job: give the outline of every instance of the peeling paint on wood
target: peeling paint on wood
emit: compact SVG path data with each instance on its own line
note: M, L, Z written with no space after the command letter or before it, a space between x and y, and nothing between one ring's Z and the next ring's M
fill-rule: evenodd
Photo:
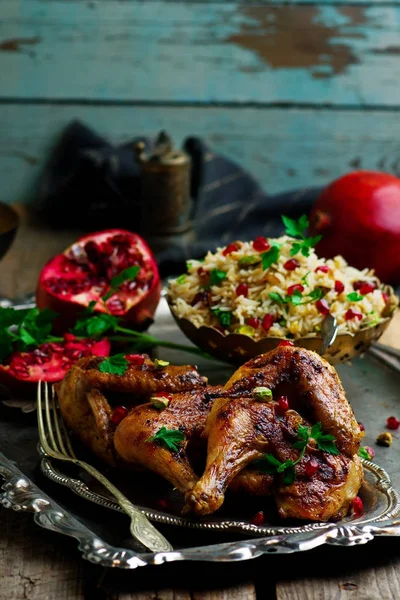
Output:
M331 77L345 72L350 65L360 62L350 43L332 43L336 40L345 39L349 40L361 38L365 35L351 28L366 23L365 9L361 7L341 8L336 9L349 17L346 26L328 26L318 19L319 7L305 7L300 11L295 7L291 6L273 7L262 7L245 6L240 9L247 19L243 22L241 32L228 37L227 41L254 52L267 64L275 69L282 68L302 68L309 69L312 77L319 78Z
M305 5L260 6L232 1L202 3L161 2L117 2L110 0L96 3L94 8L77 0L29 0L0 0L1 34L3 40L42 39L36 46L34 61L23 51L0 51L1 98L32 98L147 102L301 104L323 104L352 106L375 105L392 107L400 104L400 63L394 49L399 46L400 8L395 6Z
M16 38L0 41L0 51L11 52L19 52L24 50L26 45L30 45L29 46L38 44L41 40L41 38L37 36L30 38Z

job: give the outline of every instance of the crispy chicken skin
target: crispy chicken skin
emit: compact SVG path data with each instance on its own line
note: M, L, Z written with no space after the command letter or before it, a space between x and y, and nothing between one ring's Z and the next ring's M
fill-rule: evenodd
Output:
M120 393L124 394L123 403L128 406L147 401L153 392L164 391L170 393L189 391L197 388L206 389L207 379L199 374L195 366L169 366L159 369L155 367L153 362L147 356L143 365L129 365L125 373L121 375L103 373L97 368L104 359L96 357L86 357L81 359L70 368L62 381L56 387L58 402L65 422L78 437L86 445L99 457L111 465L115 465L115 456L113 444L114 427L111 423L112 410L104 394Z
M357 456L362 434L335 370L316 353L297 347L283 346L249 361L237 370L224 386L207 386L207 379L200 376L196 367L172 365L158 370L147 356L143 366L130 365L123 375L103 373L97 368L103 359L90 357L82 359L71 368L56 390L65 422L91 450L110 465L137 466L151 470L166 479L185 496L185 512L201 516L213 513L222 505L227 489L258 495L273 494L280 515L285 518L297 518L318 521L337 519L345 516L362 483L363 471L361 461ZM321 422L323 433L334 435L339 455L333 455L318 449L316 441L309 439L304 457L295 465L296 479L289 485L285 485L282 474L272 474L255 469L254 461L270 454L281 462L298 460L301 450L294 448L300 425L310 427L317 422ZM150 439L162 428L184 432L185 438L178 451L171 450L161 442ZM109 401L116 393L131 410L117 427L112 423L112 410ZM170 395L168 406L162 410L156 408L148 399L159 391ZM253 398L253 389L261 386L271 388L273 400L261 402ZM290 410L283 411L276 400L282 395L288 396ZM311 458L317 467L311 474L307 466ZM201 471L195 461L196 456L202 457Z
M358 452L363 435L356 420L352 409L347 400L340 380L334 368L316 353L298 347L282 346L249 361L239 368L225 385L226 395L232 398L251 395L251 390L258 386L264 386L270 388L273 392L275 397L282 395L287 395L289 399L289 405L298 411L312 423L321 422L324 432L335 436L338 449L347 456L351 457Z
M296 481L290 486L283 485L281 476L276 477L274 491L279 511L282 516L325 521L345 513L362 484L362 469L357 455L362 434L336 373L321 357L310 351L289 347L280 347L250 361L238 369L224 387L226 397L216 400L208 418L205 430L208 441L207 461L204 474L191 491L186 494L186 511L201 515L213 513L222 505L226 488L236 475L245 467L265 453L271 454L280 461L297 460L300 452L293 447L299 426L321 422L324 433L329 433L335 436L340 455L335 456L319 451L315 446L307 449L306 455L296 467ZM284 391L289 397L289 404L307 415L305 420L295 409L280 414L275 401L264 403L252 399L252 389L260 386L270 387L276 399ZM309 458L309 452L315 454L318 461L318 471L311 477L305 477L306 462Z
M194 445L202 442L202 434L208 414L215 399L221 392L222 387L209 387L207 391L197 390L173 395L167 407L161 411L154 407L152 403L147 403L135 407L126 418L122 420L115 432L114 439L115 448L119 456L127 462L144 466L165 478L176 488L183 493L191 489L197 481L198 477L193 470L187 454L188 445ZM155 441L146 441L155 434L162 426L170 430L179 430L186 436L178 452L173 452Z

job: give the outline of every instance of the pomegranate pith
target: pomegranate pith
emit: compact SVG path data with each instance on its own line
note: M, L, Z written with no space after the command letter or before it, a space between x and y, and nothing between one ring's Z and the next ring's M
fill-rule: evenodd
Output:
M90 234L79 239L62 253L56 256L45 265L40 275L36 296L37 306L41 309L50 308L60 315L55 324L56 331L64 331L72 326L83 309L92 302L96 303L94 308L95 312L110 313L121 318L124 323L135 329L144 329L150 324L160 299L161 285L158 269L154 256L144 240L136 234L125 230L107 230ZM111 281L125 270L136 267L136 274L111 288Z
M14 351L0 366L0 383L12 390L19 391L33 391L38 381L44 381L50 383L61 381L70 367L80 358L88 356L109 356L111 343L106 339L101 340L85 339L75 340L66 335L66 339L62 342L41 344L33 350L24 352Z

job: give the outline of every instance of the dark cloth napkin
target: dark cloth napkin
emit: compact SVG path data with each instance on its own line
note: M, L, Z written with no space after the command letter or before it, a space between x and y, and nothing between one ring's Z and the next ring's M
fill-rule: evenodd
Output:
M128 229L140 234L141 212L141 168L136 159L133 145L140 140L145 143L147 151L151 151L153 140L136 137L127 143L115 147L79 121L74 121L65 130L54 150L43 172L33 210L40 219L55 228L79 228L88 232L114 227ZM192 242L178 241L156 254L162 277L185 271L185 261L191 258L201 258L208 251L236 240L249 240L261 235L269 237L279 236L283 231L281 213L296 218L309 211L319 192L317 188L300 189L270 196L252 176L238 164L226 157L213 152L201 138L189 137L184 141L183 149L190 155L192 161L191 180L191 216L195 236Z

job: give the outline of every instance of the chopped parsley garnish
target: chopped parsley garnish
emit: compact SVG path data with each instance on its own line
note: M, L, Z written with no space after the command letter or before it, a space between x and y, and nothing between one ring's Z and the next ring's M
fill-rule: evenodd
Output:
M305 285L308 285L307 278L310 274L310 272L308 272L301 278L301 282Z
M99 365L99 370L104 373L123 375L126 371L129 363L127 359L125 358L124 354L118 354L105 358Z
M317 444L318 449L324 452L335 455L339 454L338 450L335 444L335 437L331 435L322 433L322 425L318 421L311 429L305 426L299 426L297 431L298 437L298 441L293 444L293 447L301 451L296 461L290 460L282 462L277 459L271 454L264 454L263 458L253 461L252 466L264 472L271 474L283 474L283 484L290 485L295 481L296 475L295 467L304 457L307 446L310 439L314 439Z
M137 276L140 270L140 266L136 265L137 266L132 266L127 268L122 271L117 275L111 279L110 284L110 288L106 294L101 298L105 301L109 299L113 295L117 292L119 287L124 283L128 281L133 281Z
M164 446L169 450L176 452L178 451L181 444L185 438L185 435L179 430L169 430L163 425L156 433L156 434L146 439L146 442L154 441Z
M229 328L231 324L232 320L232 312L228 310L223 310L219 308L211 308L210 310L212 311L218 320L221 326Z
M217 285L227 277L227 273L223 271L216 268L215 268L210 271L210 285Z
M278 261L280 249L280 246L276 245L274 245L266 252L261 253L262 264L263 270L265 270L269 268L272 264L276 264Z
M183 284L186 280L186 276L187 275L183 274L179 276L176 280L177 283L179 284Z
M290 253L291 257L300 252L303 256L308 257L310 253L310 249L316 245L323 237L320 235L313 237L306 237L305 233L309 225L308 219L306 215L302 215L297 221L286 216L282 215L282 219L285 226L285 233L289 236L297 238L300 238L300 240L292 243L292 247Z
M298 290L294 290L292 295L288 295L284 296L276 292L270 292L269 297L277 303L280 304L291 304L295 306L306 304L313 302L323 297L324 293L321 288L317 288L311 292L304 297L302 293ZM304 298L308 298L308 300L304 300Z
M357 302L362 300L363 298L364 297L356 292L353 292L346 295L347 299L352 302Z

